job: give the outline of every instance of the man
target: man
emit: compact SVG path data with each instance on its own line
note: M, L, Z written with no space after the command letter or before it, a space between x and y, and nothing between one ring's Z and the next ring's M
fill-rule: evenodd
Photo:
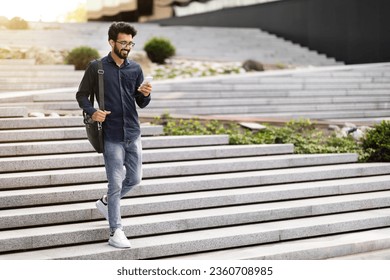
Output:
M110 53L102 59L104 74L104 97L105 107L104 111L94 108L88 98L90 95L98 92L98 70L97 61L91 62L85 72L76 95L79 105L94 121L103 122L104 144L104 149L103 153L108 184L108 193L96 202L96 207L109 222L110 230L109 245L124 249L130 247L130 243L123 231L120 209L120 199L126 195L132 188L140 183L142 175L141 135L140 126L136 109L136 104L141 108L147 107L151 99L150 95L152 88L151 83L142 84L143 74L141 67L136 63L127 59L129 53L134 44L133 40L137 32L130 24L123 22L114 22L110 27L108 33L108 41L111 47Z

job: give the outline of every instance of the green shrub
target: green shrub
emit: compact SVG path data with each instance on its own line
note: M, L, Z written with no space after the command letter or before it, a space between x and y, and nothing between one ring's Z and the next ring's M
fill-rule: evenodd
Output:
M66 64L71 64L75 65L75 69L78 70L85 70L90 62L95 59L98 59L100 56L97 50L93 48L86 46L81 46L71 50L65 59Z
M8 29L18 30L23 29L28 29L29 27L28 22L23 19L19 17L15 17L8 21L7 26Z
M290 143L294 145L294 153L299 154L330 153L358 153L360 162L364 160L362 148L352 137L340 138L333 134L327 135L323 130L316 128L315 124L308 120L298 120L291 121L280 127L266 125L267 129L256 132L245 129L234 123L224 124L216 120L203 122L198 119L183 120L172 119L168 114L163 117L155 120L160 124L164 124L164 135L198 135L225 134L229 135L229 143L237 145L256 144L285 144Z
M362 142L363 151L365 151L366 161L375 162L373 161L380 162L390 162L390 121L382 121L381 123L374 126L374 128L366 132L366 134Z
M166 59L174 55L176 51L174 46L171 44L170 40L162 37L153 37L145 43L144 48L144 49L151 61L160 64L164 64Z
M288 122L282 127L272 127L268 128L274 133L274 143L290 143L294 145L294 152L297 154L331 153L361 153L361 150L358 144L351 136L344 138L337 137L335 133L329 135L323 130L316 128L315 123L313 123L309 120L294 120L289 122Z

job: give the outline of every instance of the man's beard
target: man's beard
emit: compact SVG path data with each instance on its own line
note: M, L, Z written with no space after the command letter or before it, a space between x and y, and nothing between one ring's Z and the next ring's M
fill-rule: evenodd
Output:
M119 50L115 45L114 50L114 52L118 57L122 59L126 59L128 56L130 52L130 50L123 49ZM127 52L124 52L125 51Z

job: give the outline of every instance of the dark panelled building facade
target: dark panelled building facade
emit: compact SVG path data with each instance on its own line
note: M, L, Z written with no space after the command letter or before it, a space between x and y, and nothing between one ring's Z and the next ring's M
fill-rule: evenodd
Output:
M335 58L348 64L383 62L390 62L390 0L284 0L248 6L218 10L218 11L182 17L173 18L157 21L165 25L189 25L235 27L255 27L274 34Z

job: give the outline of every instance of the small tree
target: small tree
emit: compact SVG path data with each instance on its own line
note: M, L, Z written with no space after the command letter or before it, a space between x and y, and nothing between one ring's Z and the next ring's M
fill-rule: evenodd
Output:
M170 40L162 37L153 37L145 43L144 48L144 49L151 61L160 64L164 64L166 59L174 55L176 51L174 46L171 44Z
M75 65L75 69L78 70L85 70L90 62L95 59L97 59L100 57L99 53L96 49L86 46L81 46L71 50L65 59L66 64L71 64Z

